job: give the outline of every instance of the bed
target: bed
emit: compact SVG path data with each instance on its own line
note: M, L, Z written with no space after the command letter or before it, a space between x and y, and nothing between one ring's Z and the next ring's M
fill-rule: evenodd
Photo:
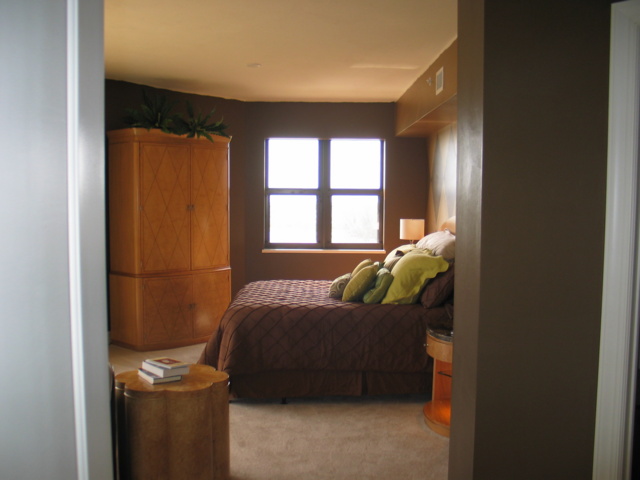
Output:
M365 304L362 296L345 302L344 295L364 268L372 268L377 272L374 280L369 280L369 293L376 284L384 264L361 267L360 263L349 276L341 297L328 296L339 280L268 280L249 283L238 292L222 318L219 326L207 343L199 361L224 371L230 375L230 393L232 398L279 398L342 395L414 394L427 392L430 386L431 364L424 347L427 327L452 329L454 269L453 259L446 259L446 268L442 266L443 257L430 249L427 253L438 260L439 268L428 273L416 296L414 287L413 302L385 302L395 283L400 281L403 265L416 261L417 245L400 246L388 255L384 265L401 256L390 271L398 271L381 302Z

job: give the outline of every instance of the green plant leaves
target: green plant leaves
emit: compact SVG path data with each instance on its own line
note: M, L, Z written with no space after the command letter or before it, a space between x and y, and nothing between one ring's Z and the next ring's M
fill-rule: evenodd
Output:
M151 95L143 88L143 102L138 110L134 109L125 109L127 115L124 119L125 124L130 127L138 127L147 129L158 128L164 132L179 135L185 135L189 138L198 137L203 137L213 142L212 134L229 137L225 130L229 127L221 119L216 122L208 123L215 112L215 107L206 116L201 112L195 113L192 105L188 100L186 104L187 116L183 117L178 114L171 114L176 102L169 102L165 96L159 95Z

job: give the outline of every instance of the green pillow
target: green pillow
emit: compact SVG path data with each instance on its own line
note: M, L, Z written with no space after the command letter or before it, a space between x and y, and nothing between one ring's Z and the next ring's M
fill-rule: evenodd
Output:
M360 262L351 273L351 276L354 277L359 271L368 266L369 266L373 265L373 261L371 259L367 259Z
M345 289L342 298L343 301L361 301L364 295L371 287L375 280L378 269L377 265L371 265L360 269L356 275L352 276Z
M450 264L440 256L436 257L425 254L411 254L403 256L393 268L393 273L394 279L381 303L386 304L409 304L416 303L423 288L426 284L428 280L434 277L439 273L447 270Z
M394 278L391 272L386 268L381 268L377 273L374 287L364 294L363 302L368 304L379 303L384 297Z
M351 273L347 273L335 279L332 283L329 290L329 297L334 298L341 299L344 291L351 277Z

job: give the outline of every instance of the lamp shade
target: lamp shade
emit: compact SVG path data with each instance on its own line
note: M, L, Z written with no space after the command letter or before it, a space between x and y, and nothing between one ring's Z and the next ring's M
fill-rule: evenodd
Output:
M400 219L400 239L413 241L421 239L424 235L424 229L425 219Z

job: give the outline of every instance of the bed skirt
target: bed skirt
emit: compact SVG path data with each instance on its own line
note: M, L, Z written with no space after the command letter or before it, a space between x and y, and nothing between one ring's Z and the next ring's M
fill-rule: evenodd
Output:
M431 372L408 373L368 372L305 371L304 371L275 371L252 374L241 374L234 376L230 384L230 398L281 398L335 396L385 395L412 394L428 394L431 390Z

